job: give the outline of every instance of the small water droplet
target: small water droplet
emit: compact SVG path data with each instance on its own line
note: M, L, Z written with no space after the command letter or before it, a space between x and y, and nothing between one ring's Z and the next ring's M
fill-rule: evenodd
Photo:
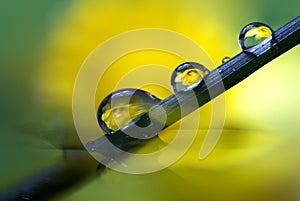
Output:
M239 37L239 43L240 47L244 50L246 50L257 45L270 36L272 36L273 31L272 28L265 24L260 22L254 22L245 26L241 31Z
M204 66L198 63L194 62L187 62L178 66L173 72L171 78L171 85L175 93L176 92L186 89L196 83L203 79L205 75L207 75L210 71Z
M97 115L99 124L102 129L109 134L125 126L129 123L140 114L144 113L149 111L151 107L155 105L160 99L149 93L145 91L138 89L129 88L127 89L122 89L114 92L105 97L99 106Z
M226 56L222 59L222 63L224 63L230 60L231 58L228 56Z

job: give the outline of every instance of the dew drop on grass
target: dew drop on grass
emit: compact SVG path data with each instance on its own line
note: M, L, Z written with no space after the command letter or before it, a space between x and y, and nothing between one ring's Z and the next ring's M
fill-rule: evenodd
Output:
M225 63L231 59L229 56L225 56L222 60L222 63Z
M194 62L187 62L178 66L173 72L171 78L171 85L173 89L174 93L182 90L189 89L195 85L193 84L197 84L200 83L203 79L210 71L204 66L198 63Z
M149 112L150 108L160 101L160 99L149 93L145 91L138 89L128 88L124 89L118 90L106 96L100 104L98 110L97 114L98 122L101 128L106 132L110 134L119 129L125 126L138 116L146 112Z
M272 29L272 28L265 24L260 22L254 22L245 26L241 31L239 37L239 43L240 47L244 50L246 50L259 44L267 38L271 36L272 37L273 30Z

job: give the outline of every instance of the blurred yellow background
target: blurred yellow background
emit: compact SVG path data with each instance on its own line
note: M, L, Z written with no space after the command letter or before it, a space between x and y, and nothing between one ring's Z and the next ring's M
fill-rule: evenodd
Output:
M0 15L2 44L0 48L1 66L1 144L0 152L2 159L0 170L0 190L5 189L24 178L53 163L61 158L63 152L52 146L64 143L78 144L72 140L76 132L74 128L72 116L72 92L76 76L80 67L90 52L104 41L120 33L140 28L159 28L168 29L183 34L197 43L206 51L216 66L220 65L223 56L233 56L241 51L238 45L237 36L244 25L254 21L261 21L276 29L299 14L300 2L295 0L287 2L277 1L242 1L230 0L225 2L186 0L165 1L103 0L71 1L32 1L15 3L6 1L2 3ZM110 171L89 183L58 199L71 201L87 199L92 200L207 200L252 200L300 200L298 188L300 181L300 152L299 101L300 97L299 86L299 47L296 47L268 64L245 80L226 92L226 116L224 130L220 140L213 152L203 160L198 160L198 153L211 118L211 103L201 109L201 124L196 141L188 152L178 161L167 169L146 175L128 175ZM184 60L162 52L144 51L129 55L115 62L111 68L120 69L120 76L135 66L157 63L174 68ZM104 77L99 84L94 107L111 90L114 78ZM164 97L171 93L170 88L155 92L156 88L147 87L150 91ZM215 66L207 66L211 71Z

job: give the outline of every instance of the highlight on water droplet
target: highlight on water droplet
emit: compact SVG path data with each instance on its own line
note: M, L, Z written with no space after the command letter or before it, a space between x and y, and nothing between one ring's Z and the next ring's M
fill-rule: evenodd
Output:
M231 58L228 56L226 56L222 59L222 63L224 63L230 60Z
M204 66L196 62L187 62L178 66L173 72L171 78L171 85L172 87L174 92L176 92L192 88L196 84L200 83L203 79L210 71Z
M119 129L125 126L138 116L144 113L149 111L151 107L158 103L160 99L146 91L138 89L130 88L118 90L106 96L100 104L98 110L97 114L98 122L101 128L106 132L110 134Z
M272 29L272 28L265 24L260 22L254 22L245 26L241 31L239 37L239 43L240 47L244 50L246 50L259 44L267 38L271 36L272 37L273 30Z

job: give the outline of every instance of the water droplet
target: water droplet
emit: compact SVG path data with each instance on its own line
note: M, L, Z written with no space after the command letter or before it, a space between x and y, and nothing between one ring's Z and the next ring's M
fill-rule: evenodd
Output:
M143 113L148 112L150 108L160 101L157 97L143 90L137 89L127 88L129 89L122 89L114 92L110 94L106 97L104 99L99 106L97 115L99 124L102 129L109 134L110 134L119 129L125 126L129 123L135 118Z
M240 47L244 50L246 50L257 45L270 36L272 36L273 31L272 28L265 24L260 22L254 22L245 26L241 31L239 37L239 43Z
M196 84L200 83L203 79L205 75L207 75L210 71L204 66L198 63L194 62L187 62L178 66L173 72L171 78L171 85L175 93L176 92L183 90L188 89Z
M228 56L226 56L222 59L222 63L224 63L230 60L231 58Z

